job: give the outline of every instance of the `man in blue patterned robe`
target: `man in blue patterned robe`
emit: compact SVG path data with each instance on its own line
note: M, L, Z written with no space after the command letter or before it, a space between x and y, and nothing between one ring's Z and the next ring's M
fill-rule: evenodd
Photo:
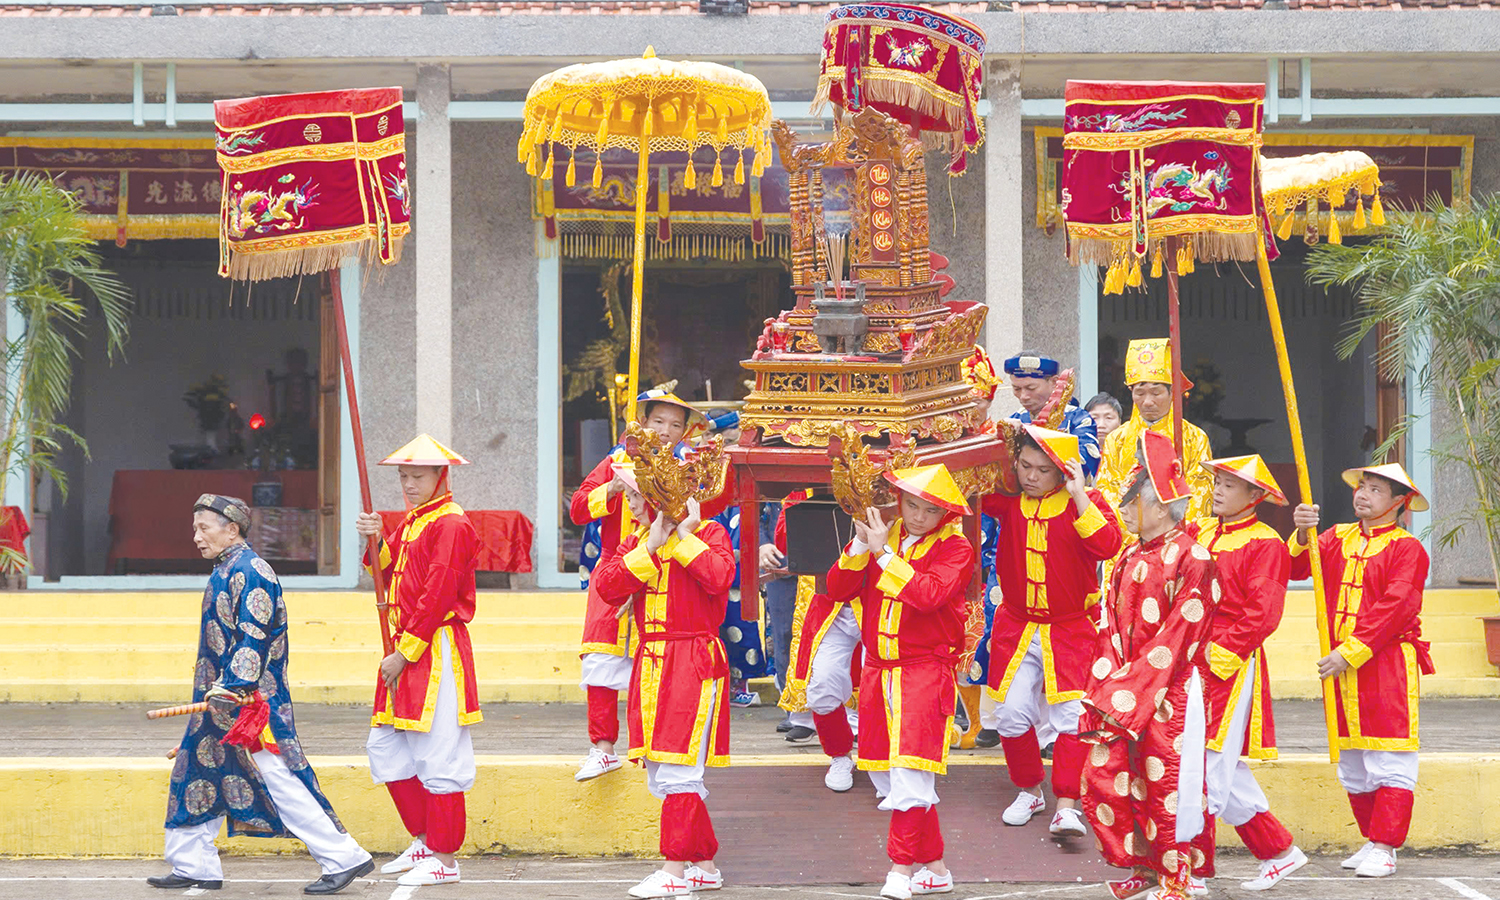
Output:
M226 819L230 835L300 838L323 870L321 878L303 888L307 894L332 894L373 869L372 857L347 834L321 790L297 738L287 680L287 615L276 573L244 540L250 525L249 508L238 498L204 494L195 503L193 517L194 542L204 558L216 560L203 599L199 649L194 673L193 702L209 701L209 710L192 715L178 749L170 783L166 821L165 858L173 866L170 875L147 878L152 887L220 889L224 876L214 841Z
M1010 381L1011 388L1022 409L1012 414L1011 418L1028 424L1045 411L1050 397L1055 388L1061 368L1057 361L1030 350L1023 350L1019 354L1004 361L1003 368ZM1100 444L1095 423L1091 415L1080 405L1076 397L1070 397L1066 403L1061 422L1036 421L1038 425L1074 435L1078 438L1084 473L1089 480L1097 478L1101 459Z

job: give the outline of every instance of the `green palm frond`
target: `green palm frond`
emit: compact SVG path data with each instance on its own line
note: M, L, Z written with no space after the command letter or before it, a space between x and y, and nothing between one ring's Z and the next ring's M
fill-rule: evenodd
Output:
M51 476L65 496L67 484L65 473L55 464L56 456L69 446L78 446L88 458L84 438L58 422L69 406L73 368L79 354L78 342L87 327L104 327L107 357L112 360L121 355L128 336L130 301L127 290L112 273L103 268L93 240L86 233L76 197L34 172L0 179L0 290L24 324L21 334L7 334L3 347L5 431L0 432L0 452L10 464L0 467L0 497L9 474L37 472ZM92 295L92 306L83 298Z
M1462 466L1470 472L1478 497L1474 508L1451 511L1434 528L1444 546L1454 541L1466 526L1479 525L1488 541L1495 577L1500 585L1500 257L1500 255L1500 193L1449 206L1433 196L1421 214L1388 225L1378 238L1365 245L1321 245L1310 252L1306 276L1316 286L1350 286L1358 303L1356 314L1336 346L1341 358L1348 359L1377 326L1384 326L1384 340L1375 353L1377 365L1387 378L1411 377L1415 388L1446 400L1460 428L1457 434L1444 437L1431 451L1432 458ZM1410 422L1404 422L1376 452L1378 462Z

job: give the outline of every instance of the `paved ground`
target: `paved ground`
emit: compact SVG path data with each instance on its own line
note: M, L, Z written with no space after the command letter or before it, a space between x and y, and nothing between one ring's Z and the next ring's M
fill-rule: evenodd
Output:
M219 892L160 891L145 885L144 877L164 871L160 862L0 860L0 897L27 900L158 900L179 896L197 896L212 900L295 898L317 872L308 858L226 858L226 884ZM464 880L456 885L411 889L398 887L392 878L359 880L339 896L367 900L583 900L625 898L627 889L654 868L652 863L639 861L477 858L460 862ZM1397 875L1376 881L1354 879L1339 868L1337 859L1319 858L1268 895L1276 900L1493 900L1500 897L1500 856L1404 857ZM1098 883L1070 885L996 882L985 884L960 884L950 896L958 900L1102 900L1108 896ZM832 900L836 898L877 898L879 885L842 885L811 887L730 887L716 894L722 900ZM1252 873L1255 864L1247 856L1220 856L1221 877L1212 882L1210 900L1246 900L1269 896L1240 890L1238 882Z
M147 721L144 704L8 704L0 704L7 726L0 734L0 757L77 756L153 756L165 753L181 735L183 719ZM584 707L580 704L491 704L485 707L486 721L473 730L476 753L548 755L585 752ZM1495 701L1487 699L1427 699L1422 702L1422 748L1431 751L1494 751L1500 748L1500 716L1494 715ZM314 755L363 755L369 712L359 707L300 704L296 706L299 735L307 752ZM732 752L736 754L821 754L817 741L792 746L773 730L783 714L773 707L757 707L732 711ZM1274 704L1278 742L1283 753L1314 753L1326 750L1321 704L1315 701L1280 701ZM955 753L999 753L981 750Z

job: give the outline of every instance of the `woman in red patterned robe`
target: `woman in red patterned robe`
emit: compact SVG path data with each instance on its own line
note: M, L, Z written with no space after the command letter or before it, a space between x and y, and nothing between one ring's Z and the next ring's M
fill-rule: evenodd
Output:
M1137 471L1122 499L1121 512L1125 527L1140 538L1116 560L1104 605L1098 653L1085 696L1080 735L1092 745L1084 771L1084 805L1106 863L1133 870L1131 877L1107 883L1116 900L1142 895L1158 880L1157 900L1189 900L1193 865L1201 863L1190 844L1204 827L1205 702L1199 668L1215 602L1214 565L1208 552L1180 527L1190 495L1170 438L1149 431L1140 438L1145 468Z

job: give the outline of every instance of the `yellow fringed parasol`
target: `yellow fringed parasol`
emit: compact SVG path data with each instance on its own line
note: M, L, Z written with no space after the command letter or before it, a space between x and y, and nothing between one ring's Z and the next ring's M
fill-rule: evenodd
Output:
M1297 207L1305 205L1310 231L1315 223L1320 200L1329 206L1326 233L1331 244L1343 242L1334 210L1344 205L1350 191L1357 189L1356 206L1352 224L1355 229L1366 228L1365 202L1368 197L1371 209L1368 224L1377 227L1386 224L1379 194L1379 168L1366 152L1350 150L1277 158L1260 157L1263 202L1272 219L1281 221L1276 233L1280 240L1290 239Z
M770 100L761 81L741 71L714 63L661 60L649 46L642 58L567 66L541 77L532 85L525 104L523 133L518 146L518 159L533 177L552 178L559 146L569 152L565 183L572 188L576 180L575 150L581 146L595 151L592 186L601 187L603 151L610 148L634 149L639 155L634 193L635 215L628 397L638 395L648 164L651 151L682 150L690 155L682 186L694 189L697 175L690 156L698 147L711 146L717 152L711 176L714 187L723 184L722 151L738 150L734 182L744 184L746 150L752 154L752 175L761 176L769 158Z

